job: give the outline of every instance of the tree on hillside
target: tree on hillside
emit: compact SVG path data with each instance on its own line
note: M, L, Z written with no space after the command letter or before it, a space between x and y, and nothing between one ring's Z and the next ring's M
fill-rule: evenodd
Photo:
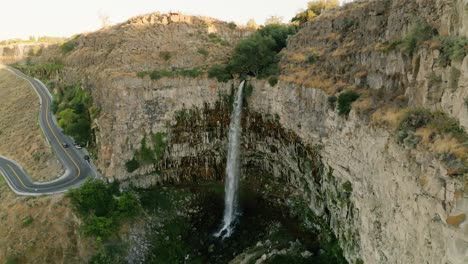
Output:
M278 25L283 23L283 17L277 16L273 16L269 17L265 22L265 25L276 25L274 24Z
M339 1L337 0L315 0L308 3L308 7L307 9L299 13L290 21L295 23L299 26L301 26L308 21L309 21L320 15L324 10L332 8L339 6Z
M276 24L266 26L250 36L250 37L241 41L235 49L234 54L229 65L231 72L243 75L248 74L260 77L265 77L277 74L278 71L279 53L286 45L287 39L290 35L294 35L296 32L294 26L281 25Z
M257 29L258 27L258 26L254 19L249 19L246 25L247 27L253 29Z

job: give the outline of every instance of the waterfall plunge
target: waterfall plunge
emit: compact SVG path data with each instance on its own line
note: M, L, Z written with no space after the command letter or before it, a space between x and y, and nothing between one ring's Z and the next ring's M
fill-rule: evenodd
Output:
M237 196L239 177L239 149L241 130L242 96L243 89L245 81L242 81L239 86L234 104L229 130L229 143L227 160L225 186L225 207L222 227L214 236L218 237L224 234L223 239L230 236L234 230L232 225L238 214L237 210L238 205Z

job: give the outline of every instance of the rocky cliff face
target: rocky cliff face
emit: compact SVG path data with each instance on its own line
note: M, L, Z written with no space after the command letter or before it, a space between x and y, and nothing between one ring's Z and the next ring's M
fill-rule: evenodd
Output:
M467 76L461 73L466 72L467 62L464 56L447 64L439 62L444 44L440 42L448 36L454 38L468 36L466 30L467 18L466 3L462 1L358 1L331 12L326 13L308 24L295 36L291 39L282 59L282 80L302 85L324 89L331 95L344 90L366 87L378 91L388 97L399 94L404 96L410 106L431 108L444 111L459 120L464 127L468 128L468 111L464 99L468 97ZM402 43L407 37L416 34L413 27L417 23L426 23L437 37L427 40L412 54L408 54L406 43ZM373 101L365 107L364 111L382 107ZM306 59L313 54L317 59L317 63L307 63Z
M449 177L443 166L429 154L420 153L405 149L397 144L390 131L366 124L353 113L347 121L340 118L324 104L327 97L324 91L281 83L276 88L262 83L256 83L249 110L279 116L280 123L288 130L293 131L306 143L323 145L320 153L327 172L318 181L309 175L293 174L292 184L300 190L309 190L307 198L310 209L316 214L325 218L339 238L349 260L360 258L366 263L462 263L466 261L467 237L465 223L450 224L451 215L467 214L466 194L462 194L465 187L463 181ZM272 166L271 172L278 177L284 177L276 172L283 166L273 161L266 163ZM278 152L279 160L290 160L281 148ZM349 199L342 198L345 192L350 192Z

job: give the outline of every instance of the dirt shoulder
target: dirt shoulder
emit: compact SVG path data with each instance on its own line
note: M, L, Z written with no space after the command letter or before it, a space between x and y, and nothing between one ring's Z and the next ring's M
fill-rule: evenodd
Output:
M52 180L59 177L63 172L61 165L48 145L40 128L38 119L39 109L39 98L28 82L18 77L0 65L0 154L16 161L24 168L34 181L45 181Z

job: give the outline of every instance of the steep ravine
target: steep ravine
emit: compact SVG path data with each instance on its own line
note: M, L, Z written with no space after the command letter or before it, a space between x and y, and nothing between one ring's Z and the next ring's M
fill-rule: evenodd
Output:
M243 177L255 177L266 173L291 187L303 196L311 212L330 226L338 238L349 261L353 263L361 258L365 263L418 263L426 261L430 263L463 263L468 238L465 223L447 224L450 216L468 213L466 203L460 190L465 189L460 178L452 178L436 158L429 154L403 148L388 129L376 127L362 121L352 112L348 120L337 116L327 104L327 96L323 91L284 83L272 87L260 81L251 80L254 88L246 106L242 144ZM159 182L207 182L223 179L226 150L226 140L229 112L228 98L219 95L219 91L213 90L210 97L206 93L204 98L213 98L212 103L202 102L185 110L178 110L166 130L168 143L165 157L157 168L161 172L129 179L145 186ZM155 170L152 166L145 166L134 173L142 175ZM229 94L228 86L219 90ZM181 101L188 100L188 95L179 97Z

